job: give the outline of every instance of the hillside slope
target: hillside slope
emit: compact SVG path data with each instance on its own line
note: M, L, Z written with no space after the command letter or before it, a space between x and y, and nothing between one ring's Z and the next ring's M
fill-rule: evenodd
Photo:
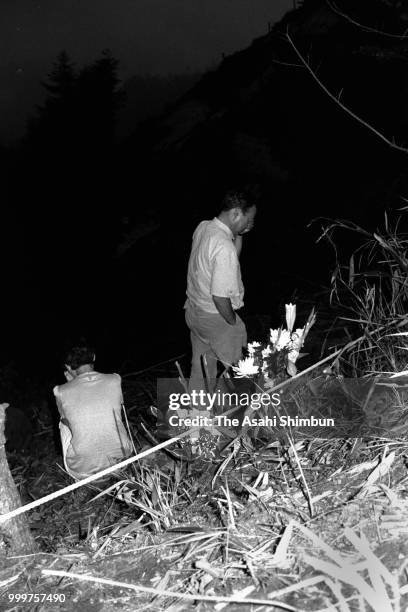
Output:
M124 188L133 195L127 199L131 223L141 225L148 209L153 210L161 225L154 237L143 238L142 251L148 250L159 262L152 275L161 275L163 257L172 287L183 293L185 268L192 232L197 222L216 213L220 194L227 185L257 184L260 196L256 230L244 240L243 265L247 293L246 306L256 312L272 312L279 300L288 299L296 289L314 291L329 281L333 261L331 249L316 242L322 223L307 226L316 217L342 217L375 227L381 220L385 209L401 207L408 192L406 182L407 152L395 150L361 121L367 122L387 138L404 147L408 142L408 39L401 36L408 27L408 14L401 3L383 0L355 3L344 0L335 5L323 0L305 0L302 7L289 13L268 34L257 39L247 48L226 58L217 70L208 73L185 95L158 119L147 122L128 140L122 151ZM322 85L358 117L353 117L323 90ZM340 246L347 258L349 245L348 238ZM319 80L302 64L296 49ZM137 258L141 252L136 248L129 260Z

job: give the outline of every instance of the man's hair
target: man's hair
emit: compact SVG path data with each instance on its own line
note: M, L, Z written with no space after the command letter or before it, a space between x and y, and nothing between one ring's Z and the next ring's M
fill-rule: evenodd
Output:
M82 341L73 346L66 352L64 360L64 364L68 365L74 370L78 369L82 365L93 363L95 356L95 352L93 348L84 341Z
M228 211L234 208L239 208L244 214L255 205L251 198L243 191L229 190L225 194L221 202L221 212Z

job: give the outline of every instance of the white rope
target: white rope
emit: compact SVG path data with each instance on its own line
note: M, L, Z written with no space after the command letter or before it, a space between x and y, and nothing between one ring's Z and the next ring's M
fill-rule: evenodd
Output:
M297 609L287 604L270 599L264 599L248 598L240 596L209 596L198 594L192 594L141 586L133 584L108 579L62 571L42 569L42 574L46 576L55 576L68 578L100 584L129 589L157 596L162 596L176 598L191 601L204 601L215 602L255 604L267 606L277 607L294 612L297 612Z
M127 377L137 376L141 374L155 369L162 365L175 361L179 359L180 359L186 355L186 353L171 358L148 367L138 371L134 372L127 373L122 375L122 379L129 378Z
M102 477L112 473L131 464L132 463L166 447L190 434L187 430L178 436L165 441L132 457L79 481L43 497L0 516L0 525L6 521L57 498L94 481Z

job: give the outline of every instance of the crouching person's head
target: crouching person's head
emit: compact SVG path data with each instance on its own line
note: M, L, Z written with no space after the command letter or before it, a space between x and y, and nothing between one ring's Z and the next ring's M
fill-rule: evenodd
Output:
M81 342L70 348L66 353L64 358L65 376L68 381L73 379L79 375L88 371L93 371L95 359L95 351L89 344L82 340Z

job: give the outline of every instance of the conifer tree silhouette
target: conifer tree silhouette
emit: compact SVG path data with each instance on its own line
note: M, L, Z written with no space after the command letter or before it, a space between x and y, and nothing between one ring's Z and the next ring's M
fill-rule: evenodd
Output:
M36 107L37 115L29 119L27 129L27 137L29 142L37 146L54 147L60 144L67 147L67 140L73 138L73 129L75 125L75 94L77 78L74 67L66 51L62 51L58 56L48 77L48 81L40 82L46 93L45 104Z

